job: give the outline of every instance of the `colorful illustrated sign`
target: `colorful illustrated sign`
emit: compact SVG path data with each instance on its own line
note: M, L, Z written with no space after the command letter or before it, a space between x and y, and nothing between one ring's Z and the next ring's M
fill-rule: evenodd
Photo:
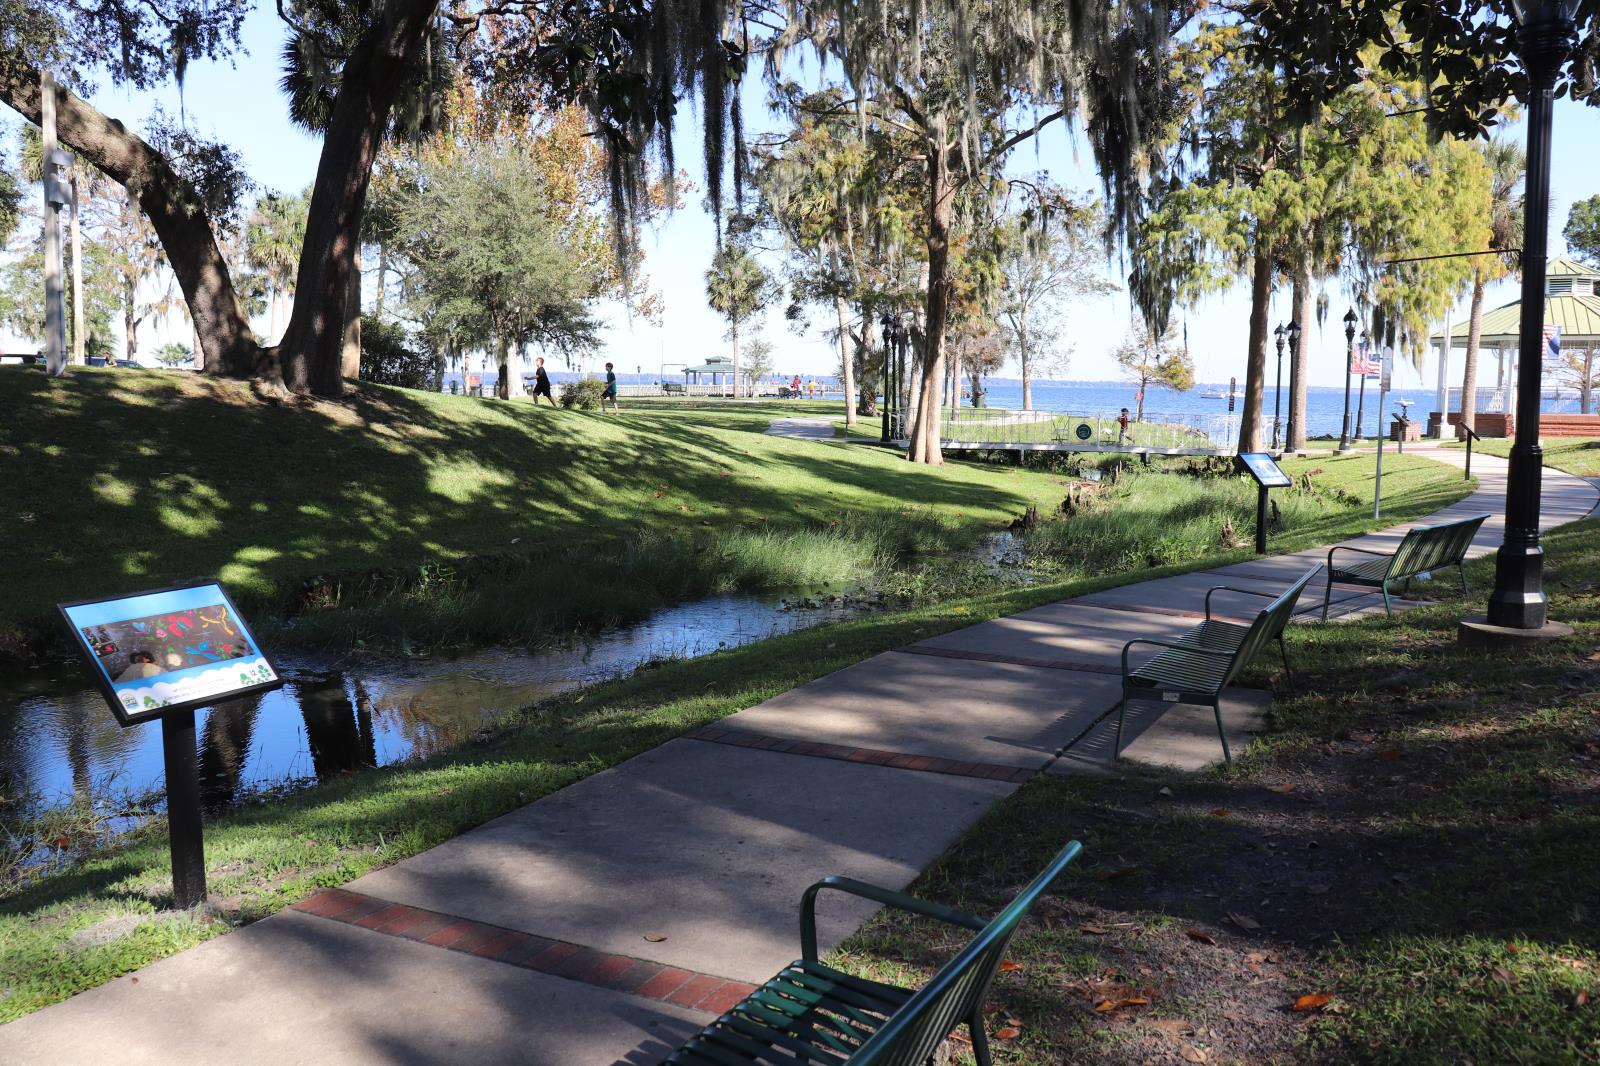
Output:
M1238 459L1262 487L1289 487L1293 481L1281 469L1268 453L1240 453Z
M59 608L71 632L92 664L98 683L122 726L160 717L166 711L189 709L283 684L219 583L210 582L110 599L64 604Z

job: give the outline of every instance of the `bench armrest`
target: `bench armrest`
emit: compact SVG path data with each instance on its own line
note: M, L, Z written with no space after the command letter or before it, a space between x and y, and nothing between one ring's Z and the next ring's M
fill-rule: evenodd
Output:
M977 931L985 930L989 921L944 906L846 877L831 876L810 886L803 895L800 918L802 958L807 961L818 961L815 919L815 904L817 895L823 890L830 889L867 899L900 910L920 915Z
M1396 553L1343 545L1337 545L1329 549L1327 560L1327 566L1331 576L1333 568L1333 557L1335 552L1341 550L1366 554L1378 557L1386 557L1393 558Z
M1128 651L1135 645L1148 645L1183 651L1189 653L1224 659L1231 659L1234 653L1209 650L1182 644L1143 638L1139 638L1126 642L1123 647L1121 661L1123 678L1128 677Z
M1279 594L1246 589L1224 585L1213 587L1207 591L1205 598L1205 612L1207 620L1211 621L1211 595L1219 590L1270 599L1276 599Z

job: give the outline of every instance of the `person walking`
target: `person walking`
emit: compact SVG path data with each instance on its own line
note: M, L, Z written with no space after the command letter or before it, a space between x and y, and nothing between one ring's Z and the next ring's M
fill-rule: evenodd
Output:
M553 398L551 383L544 365L545 361L543 357L536 357L535 383L533 391L533 401L536 406L541 395L548 401L552 407L558 406Z
M608 362L604 365L606 370L605 386L601 398L601 408L604 412L606 402L609 398L611 405L611 413L615 414L619 412L618 399L618 391L617 376L614 371L612 363Z
M1122 407L1117 421L1119 428L1118 444L1121 445L1125 443L1128 437L1130 423L1129 408Z

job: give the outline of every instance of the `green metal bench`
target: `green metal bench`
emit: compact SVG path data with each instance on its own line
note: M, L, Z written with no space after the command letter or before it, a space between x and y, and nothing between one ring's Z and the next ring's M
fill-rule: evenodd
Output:
M1118 706L1114 758L1121 758L1126 706L1134 698L1172 703L1210 704L1213 708L1225 761L1231 763L1231 754L1220 714L1220 694L1270 641L1277 641L1291 691L1294 681L1281 635L1293 614L1295 602L1323 566L1313 566L1280 595L1226 586L1212 587L1205 596L1206 619L1171 642L1140 638L1127 642L1122 649L1122 698ZM1221 591L1272 599L1249 625L1211 618L1211 595ZM1138 667L1130 667L1129 650L1142 644L1165 649Z
M1407 590L1413 578L1450 565L1457 566L1463 592L1467 592L1467 581L1464 568L1465 554L1478 530L1489 515L1484 514L1436 525L1413 527L1393 553L1337 545L1328 552L1327 586L1322 618L1327 621L1334 582L1381 589L1387 615L1393 617L1389 591L1394 583L1403 582L1402 592ZM1335 553L1341 551L1375 556L1370 560L1342 566L1334 564Z
M953 909L847 878L830 877L809 887L802 898L801 920L801 957L665 1059L668 1066L753 1066L757 1064L816 1064L862 1066L923 1066L952 1031L965 1022L978 1066L992 1066L981 1015L987 989L1022 918L1082 849L1074 840L1003 910L989 922ZM814 917L816 896L823 890L838 890L894 908L978 931L978 935L917 991L845 974L819 961Z

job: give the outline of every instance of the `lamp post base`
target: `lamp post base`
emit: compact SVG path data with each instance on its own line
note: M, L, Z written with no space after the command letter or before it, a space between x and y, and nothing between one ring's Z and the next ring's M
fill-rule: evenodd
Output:
M1489 651L1510 650L1574 636L1574 629L1568 624L1547 620L1540 628L1526 629L1495 625L1488 622L1486 616L1469 616L1458 623L1458 644L1464 648Z
M1503 543L1497 551L1495 585L1488 602L1487 619L1493 625L1509 628L1537 630L1543 627L1547 619L1548 601L1542 589L1543 550L1536 541L1531 544Z

